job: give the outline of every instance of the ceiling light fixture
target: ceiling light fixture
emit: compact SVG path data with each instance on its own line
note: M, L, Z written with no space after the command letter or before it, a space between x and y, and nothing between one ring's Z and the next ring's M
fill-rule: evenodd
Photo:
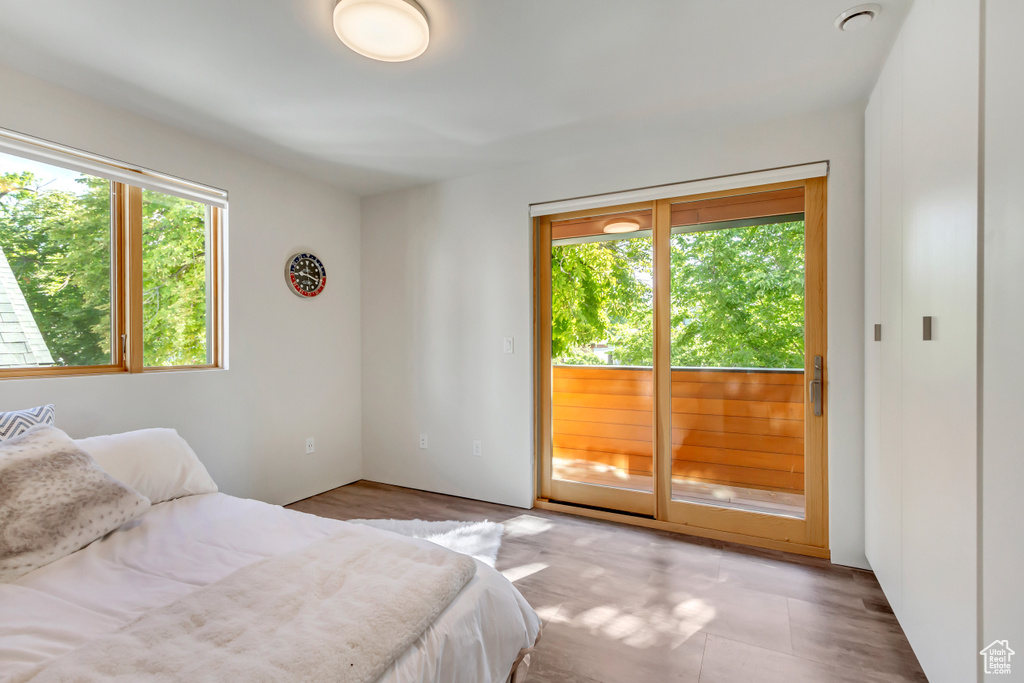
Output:
M870 23L880 13L882 9L880 5L873 3L869 3L856 6L842 13L835 19L834 24L837 29L844 31L853 31L862 28Z
M603 227L603 232L613 234L634 232L640 230L640 221L628 218L614 219Z
M379 61L392 62L408 61L422 54L429 44L429 26L425 12L415 0L338 0L333 13L333 23L336 34L344 44L359 54Z

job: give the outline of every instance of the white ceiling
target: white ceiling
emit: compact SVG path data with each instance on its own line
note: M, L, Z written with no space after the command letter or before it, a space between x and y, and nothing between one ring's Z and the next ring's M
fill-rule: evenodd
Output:
M866 98L911 0L882 0L883 14L865 30L846 34L833 28L833 18L860 0L421 0L432 27L431 45L422 57L407 63L378 63L351 52L335 38L331 24L332 0L0 0L0 63L365 194L551 157L616 150L664 130L773 118L825 109Z

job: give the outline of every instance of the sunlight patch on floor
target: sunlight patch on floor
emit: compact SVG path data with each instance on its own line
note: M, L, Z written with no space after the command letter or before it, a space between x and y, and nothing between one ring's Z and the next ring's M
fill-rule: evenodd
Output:
M514 583L526 577L548 568L550 566L545 563L532 563L513 567L500 572L509 582Z
M599 635L637 649L647 649L666 646L674 649L699 632L715 618L717 609L699 598L690 598L674 606L654 606L645 608L640 614L609 605L595 606L573 615L566 604L550 613L548 621L586 630L593 635Z
M531 515L523 514L503 522L504 530L505 535L511 537L520 537L531 536L543 533L553 528L553 523L545 519Z

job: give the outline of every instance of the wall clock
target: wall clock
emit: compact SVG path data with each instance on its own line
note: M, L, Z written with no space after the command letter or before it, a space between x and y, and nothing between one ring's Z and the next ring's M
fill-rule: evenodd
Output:
M326 269L318 257L311 253L297 253L288 258L285 269L286 280L292 293L303 298L311 298L320 294L324 289L326 282Z

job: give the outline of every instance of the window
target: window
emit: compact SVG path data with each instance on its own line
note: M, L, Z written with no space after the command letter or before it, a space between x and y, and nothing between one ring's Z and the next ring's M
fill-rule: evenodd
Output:
M219 239L226 207L226 193L0 130L0 377L218 367L220 363Z
M111 182L0 153L0 368L115 365L114 355L118 346L114 282L114 231Z
M201 203L147 190L142 192L143 362L146 367L168 367L212 364L213 347L211 336L211 270L206 267L210 260L211 208Z

